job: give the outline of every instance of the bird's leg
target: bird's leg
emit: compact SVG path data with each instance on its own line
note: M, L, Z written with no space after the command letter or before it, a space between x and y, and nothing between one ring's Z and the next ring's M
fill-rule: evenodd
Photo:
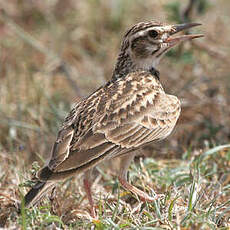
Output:
M91 174L91 170L89 170L85 172L84 179L83 181L84 187L86 194L88 200L90 205L90 212L92 217L95 218L96 216L95 212L95 208L94 203L92 198L91 187L92 184L90 178Z
M135 156L136 155L131 153L121 157L120 172L119 176L118 178L122 186L127 190L137 195L142 201L146 201L151 202L159 198L158 196L154 197L149 196L148 194L140 190L134 186L129 183L128 184L127 177L127 171L131 162Z

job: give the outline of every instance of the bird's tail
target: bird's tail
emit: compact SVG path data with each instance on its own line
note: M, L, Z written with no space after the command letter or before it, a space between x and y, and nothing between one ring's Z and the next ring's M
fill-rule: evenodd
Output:
M34 205L41 200L44 195L51 190L55 186L53 182L44 182L38 181L30 190L25 196L24 199L24 203L25 207L30 207Z

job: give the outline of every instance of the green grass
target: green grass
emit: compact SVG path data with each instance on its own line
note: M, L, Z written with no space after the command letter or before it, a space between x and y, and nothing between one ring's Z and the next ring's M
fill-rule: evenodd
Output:
M93 184L94 195L93 195L96 206L97 219L91 219L89 212L89 205L84 194L79 187L79 180L70 179L65 182L59 183L54 197L50 200L45 198L39 206L29 209L22 207L21 215L17 215L15 210L9 215L5 225L9 226L13 224L24 229L44 229L51 225L63 229L100 229L175 229L179 227L186 229L228 229L230 214L229 158L230 152L230 144L228 145L219 146L200 152L192 152L190 157L183 159L155 159L151 158L139 159L138 163L131 165L129 176L130 181L138 187L150 194L154 196L155 192L159 194L164 194L163 198L150 203L141 202L138 198L124 191L116 181L116 177L109 174L105 174L103 167L98 168L100 180Z

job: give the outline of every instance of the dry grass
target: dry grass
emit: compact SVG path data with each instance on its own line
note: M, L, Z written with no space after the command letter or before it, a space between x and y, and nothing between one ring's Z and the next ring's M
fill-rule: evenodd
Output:
M100 0L75 1L71 0L39 1L2 1L0 3L0 122L0 154L1 158L0 171L0 227L8 229L28 228L37 229L53 228L76 229L208 229L226 229L230 222L230 180L229 176L230 156L229 146L220 147L230 142L230 73L229 69L230 49L230 5L225 0L213 0L204 12L193 9L192 17L194 21L203 23L203 27L198 29L205 33L205 39L192 43L187 43L182 47L169 53L162 62L159 68L161 72L161 80L167 92L177 95L183 102L182 114L174 134L167 140L158 145L146 148L144 154L155 158L137 159L137 163L130 168L130 180L141 188L151 193L151 188L166 195L165 199L149 204L139 202L120 188L113 170L108 169L108 165L101 166L96 169L96 178L94 184L94 197L98 212L98 220L92 220L89 215L88 205L84 192L80 186L81 182L80 178L66 181L60 184L51 200L44 200L40 207L24 210L23 215L17 215L14 205L27 190L24 183L31 177L31 163L37 160L41 166L48 156L59 126L64 117L74 102L94 90L110 78L122 35L129 26L137 22L150 19L157 19L170 22L169 15L176 17L175 4L168 0L156 1L139 0L116 1ZM181 0L180 9L184 9L186 2ZM169 6L170 11L166 10L165 5Z

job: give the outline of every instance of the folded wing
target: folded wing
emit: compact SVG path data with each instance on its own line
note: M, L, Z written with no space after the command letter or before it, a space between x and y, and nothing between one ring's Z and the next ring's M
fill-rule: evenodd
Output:
M147 72L142 71L131 73L124 78L100 88L94 93L76 105L67 117L62 127L59 132L57 139L53 147L51 159L47 165L54 173L63 172L83 167L85 168L93 166L105 159L115 157L140 147L148 143L166 138L172 132L180 113L180 101L174 96L166 95L159 81L154 76Z

